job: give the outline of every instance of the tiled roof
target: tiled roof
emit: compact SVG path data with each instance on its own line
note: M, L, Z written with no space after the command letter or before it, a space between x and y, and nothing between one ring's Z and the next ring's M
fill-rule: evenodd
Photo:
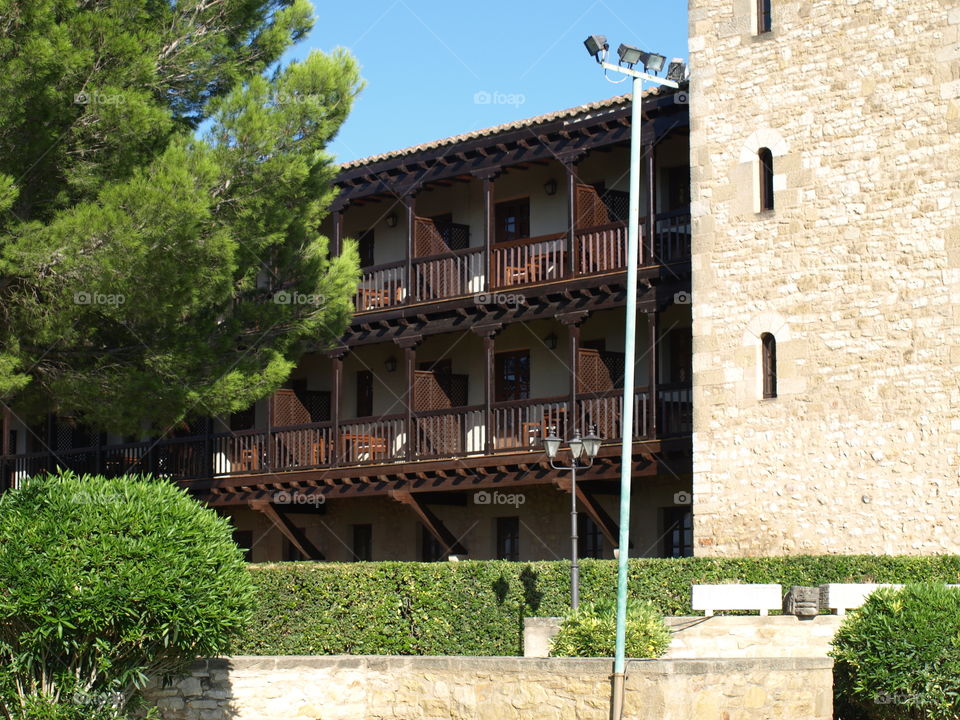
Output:
M629 93L599 101L496 126L441 139L426 143L343 163L340 170L347 170L381 161L399 158L417 153L455 144L474 139L496 135L501 133L535 126L569 118L582 118L596 112L627 105L632 97ZM668 92L655 87L643 93L643 98Z

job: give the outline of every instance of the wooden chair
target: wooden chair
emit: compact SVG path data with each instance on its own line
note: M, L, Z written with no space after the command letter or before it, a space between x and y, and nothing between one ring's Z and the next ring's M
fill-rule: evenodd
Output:
M251 446L253 447L241 449L238 467L238 471L250 471L259 469L260 452L258 446Z

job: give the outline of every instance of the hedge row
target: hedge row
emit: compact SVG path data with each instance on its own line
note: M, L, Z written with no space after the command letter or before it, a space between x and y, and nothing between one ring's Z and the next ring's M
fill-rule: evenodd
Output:
M569 562L537 562L475 561L455 563L420 563L390 562L339 564L295 563L250 566L257 594L257 607L248 634L235 650L239 654L268 655L333 654L464 655L520 655L524 616L563 615L569 600ZM960 583L960 556L920 557L882 556L804 556L784 558L715 559L705 558L630 560L630 596L651 601L666 615L690 615L690 585L696 583L779 583L785 586L846 582L902 583L924 581ZM611 560L584 560L581 564L581 597L585 600L598 600L615 596L616 564Z

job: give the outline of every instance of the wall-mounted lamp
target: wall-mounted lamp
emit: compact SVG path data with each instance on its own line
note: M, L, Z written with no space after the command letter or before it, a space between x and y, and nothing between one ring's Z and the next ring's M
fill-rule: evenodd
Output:
M386 216L385 220L388 227L393 228L397 226L398 222L398 218L396 213L391 213Z
M551 350L555 350L558 345L558 338L555 333L551 333L544 338L544 342L547 348Z
M393 356L391 356L386 359L384 364L387 371L391 373L397 370L397 359Z
M556 179L549 179L544 185L544 189L545 193L549 196L555 195L558 189L558 185Z

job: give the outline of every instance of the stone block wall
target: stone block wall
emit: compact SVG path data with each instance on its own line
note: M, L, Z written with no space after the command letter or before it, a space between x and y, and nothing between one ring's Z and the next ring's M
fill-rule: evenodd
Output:
M960 551L960 169L960 6L957 0L773 0L773 32L756 34L756 0L689 0L692 209L693 218L694 540L697 555L730 556L841 553L931 554ZM765 400L761 375L761 334L772 333L777 341L778 397ZM773 154L774 210L760 211L760 148Z
M608 720L612 662L608 659L534 659L512 658L334 656L328 657L237 657L197 662L190 676L167 689L152 688L149 694L167 720L483 720ZM736 660L660 660L628 661L624 717L628 720L832 720L832 662L817 658Z

